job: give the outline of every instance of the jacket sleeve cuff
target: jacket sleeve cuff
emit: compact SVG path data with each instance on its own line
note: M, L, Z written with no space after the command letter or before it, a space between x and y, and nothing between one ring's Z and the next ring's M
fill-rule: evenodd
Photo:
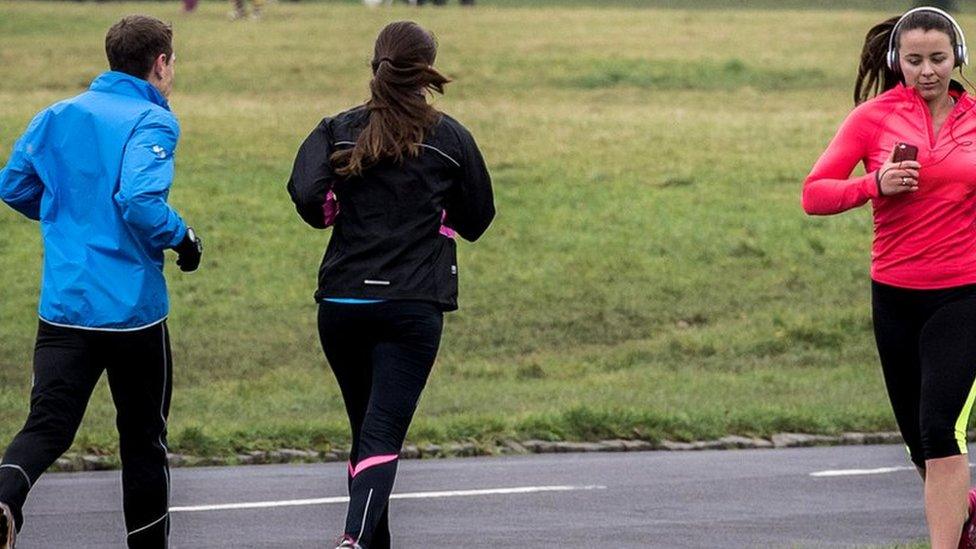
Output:
M881 197L880 196L877 180L877 171L873 171L860 178L860 187L865 196L872 199Z
M185 224L181 224L180 228L174 233L174 237L169 243L168 249L175 249L184 239L187 233L187 227Z

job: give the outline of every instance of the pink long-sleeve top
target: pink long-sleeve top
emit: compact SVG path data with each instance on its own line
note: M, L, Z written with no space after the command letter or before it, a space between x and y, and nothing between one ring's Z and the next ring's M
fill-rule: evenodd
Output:
M803 187L802 202L804 210L810 215L829 215L843 212L871 201L874 215L874 233L871 274L873 280L893 286L915 289L937 289L976 283L976 126L976 102L963 91L950 91L957 103L936 136L933 131L930 111L916 89L900 85L854 108L806 179ZM882 197L878 193L875 173L888 160L893 149L900 142L918 146L919 184L917 192ZM857 163L863 163L867 175L850 178Z

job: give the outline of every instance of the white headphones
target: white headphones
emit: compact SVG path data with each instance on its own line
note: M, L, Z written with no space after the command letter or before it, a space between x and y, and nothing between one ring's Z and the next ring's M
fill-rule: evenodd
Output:
M891 32L889 43L887 58L887 65L889 69L896 73L900 73L900 67L898 50L896 46L896 39L899 28L905 19L909 16L915 13L925 11L935 13L944 17L951 23L954 28L956 33L955 62L954 66L959 67L968 64L969 60L965 36L960 25L957 22L950 14L940 9L932 7L919 7L908 11L897 21Z

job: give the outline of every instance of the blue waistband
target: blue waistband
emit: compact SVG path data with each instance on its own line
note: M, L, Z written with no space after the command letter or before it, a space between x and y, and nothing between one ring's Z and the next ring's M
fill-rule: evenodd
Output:
M334 303L349 304L373 304L385 302L387 300L379 299L368 299L346 298L324 298L323 301Z

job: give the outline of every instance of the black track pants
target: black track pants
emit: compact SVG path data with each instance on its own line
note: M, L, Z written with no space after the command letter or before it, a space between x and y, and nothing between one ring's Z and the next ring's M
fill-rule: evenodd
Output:
M976 378L976 285L936 290L915 290L898 288L873 282L873 313L875 334L888 394L900 429L915 464L923 468L926 460L966 454L966 432L974 397L974 382Z
M109 385L116 408L122 466L123 504L128 546L132 548L163 548L167 546L168 530L169 473L167 464L166 429L172 386L172 367L168 334L165 322L138 331L126 332L92 331L54 326L40 321L34 359L34 377L29 414L25 425L8 447L0 465L0 500L11 506L19 530L23 523L22 508L31 487L48 467L70 447L92 392L103 370L107 372Z
M385 549L391 546L388 519L388 503L395 479L398 456L423 389L426 384L438 350L442 328L442 313L435 305L424 302L390 301L376 304L347 304L324 302L319 307L319 329L322 346L340 387L351 425L352 441L349 468L350 502L344 534L355 538L364 548Z

